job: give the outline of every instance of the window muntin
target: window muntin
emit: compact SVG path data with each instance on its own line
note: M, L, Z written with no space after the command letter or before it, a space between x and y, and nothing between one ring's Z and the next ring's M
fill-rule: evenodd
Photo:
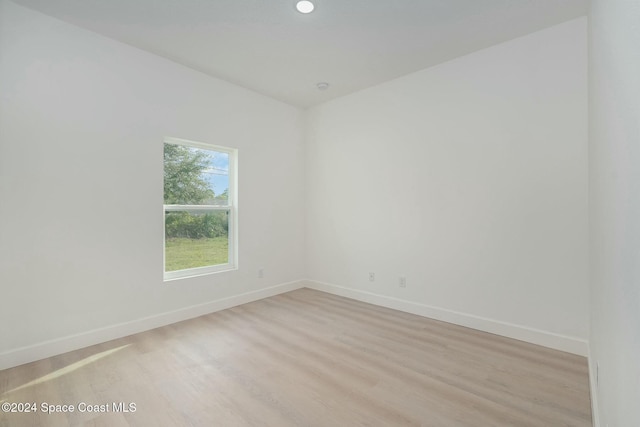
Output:
M188 277L232 269L236 266L235 253L236 219L235 194L237 152L233 149L174 138L165 138L164 144L164 280Z

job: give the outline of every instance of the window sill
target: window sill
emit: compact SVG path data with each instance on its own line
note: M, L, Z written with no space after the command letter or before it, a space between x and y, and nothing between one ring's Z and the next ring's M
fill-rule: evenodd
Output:
M167 282L203 276L227 272L234 271L238 269L235 265L228 264L220 265L179 270L169 272L165 272L164 275L163 281Z

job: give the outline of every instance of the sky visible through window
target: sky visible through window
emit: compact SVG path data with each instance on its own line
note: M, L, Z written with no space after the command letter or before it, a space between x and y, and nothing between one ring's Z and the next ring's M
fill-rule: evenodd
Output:
M215 196L220 196L226 191L228 191L229 185L229 157L227 153L205 150L201 150L209 155L209 167L203 171L203 178L210 184L210 188L214 191Z

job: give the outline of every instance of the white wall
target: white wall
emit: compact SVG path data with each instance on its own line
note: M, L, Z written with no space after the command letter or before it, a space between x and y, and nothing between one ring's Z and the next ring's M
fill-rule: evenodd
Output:
M225 298L295 280L304 276L303 120L300 110L188 69L174 63L7 2L0 0L0 288L0 356L5 356L5 363L23 362L20 357L39 357L40 352L19 353L33 345ZM165 135L239 148L240 180L240 247L238 271L163 283L162 142ZM265 279L257 279L257 269L265 268Z
M596 419L601 427L640 426L640 126L640 4L635 0L592 0L590 19L590 55L589 66L590 112L589 116L591 276L592 305L591 309L590 364L594 374L599 363L599 385L592 383L599 410Z
M307 160L308 275L317 287L410 310L586 355L588 334L587 225L587 79L586 18L580 18L449 62L313 108L309 113ZM407 277L407 288L398 288L398 277ZM376 282L368 282L368 272L376 272Z

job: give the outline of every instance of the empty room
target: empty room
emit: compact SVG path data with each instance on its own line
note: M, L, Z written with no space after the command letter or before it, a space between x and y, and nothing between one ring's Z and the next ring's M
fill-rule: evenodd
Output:
M640 24L638 0L0 0L0 426L565 426L640 427Z

